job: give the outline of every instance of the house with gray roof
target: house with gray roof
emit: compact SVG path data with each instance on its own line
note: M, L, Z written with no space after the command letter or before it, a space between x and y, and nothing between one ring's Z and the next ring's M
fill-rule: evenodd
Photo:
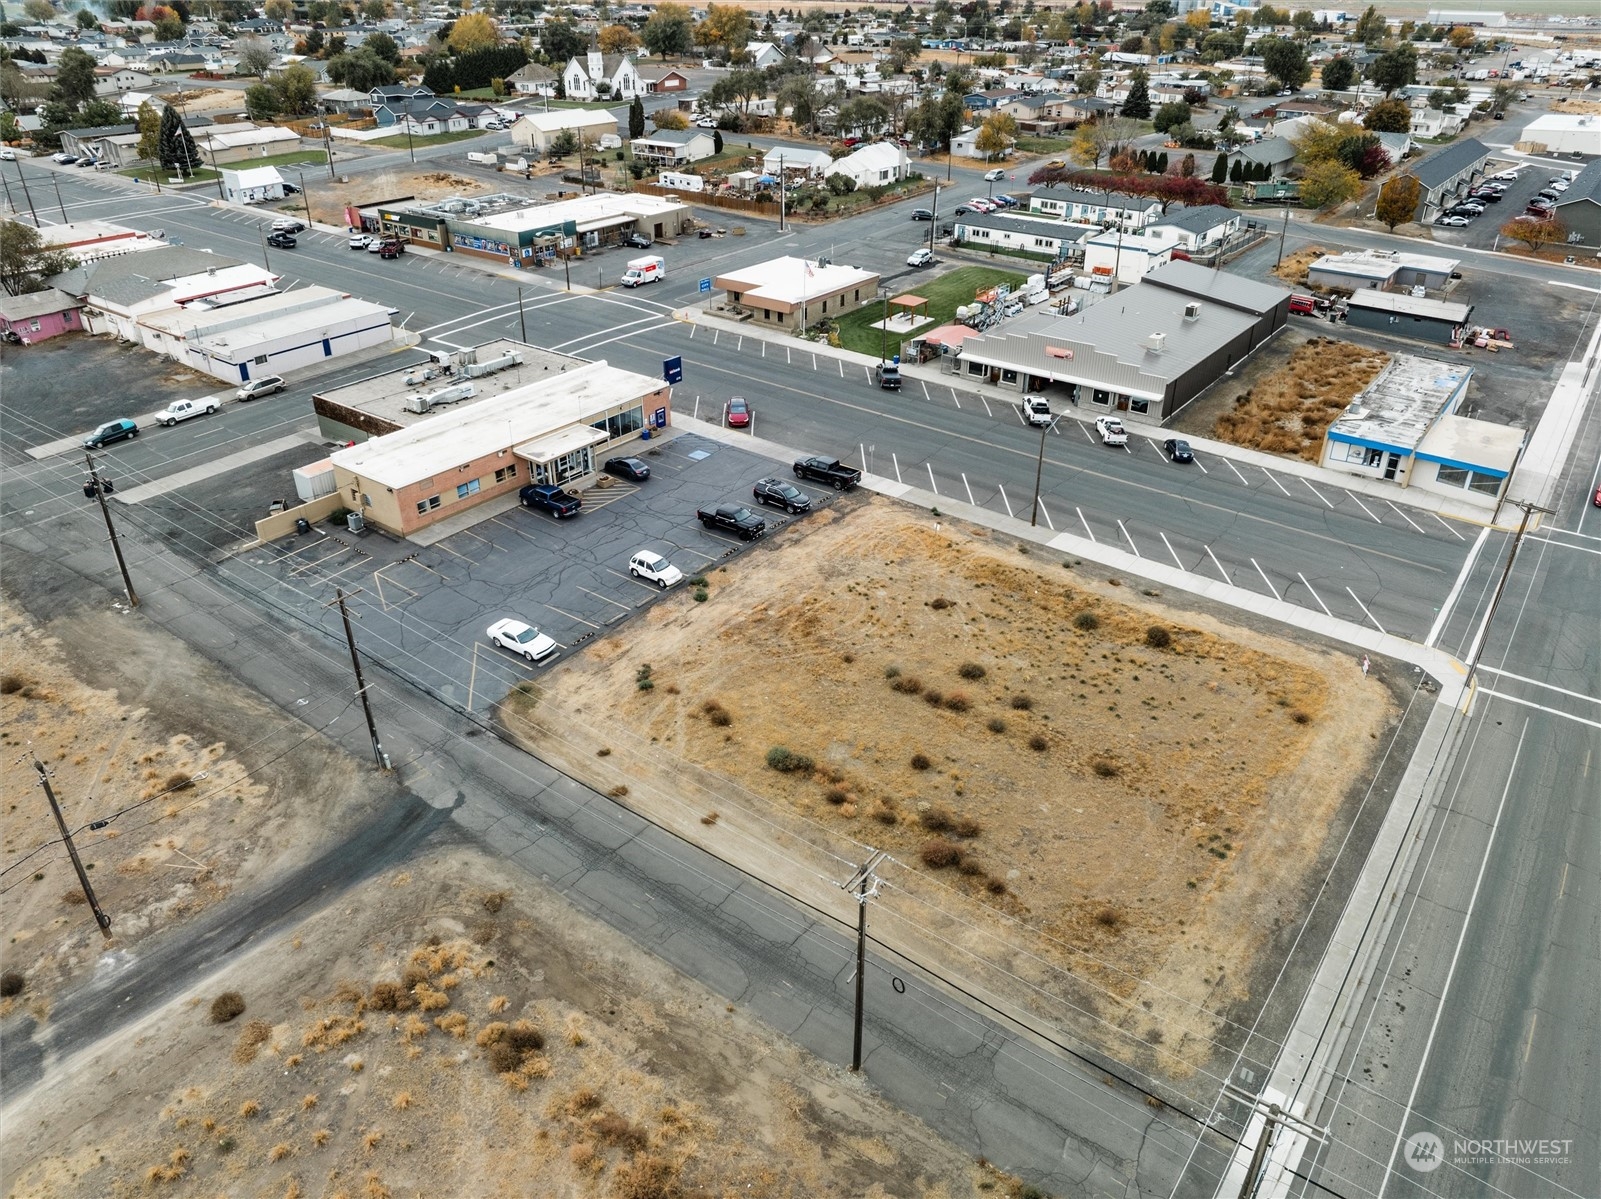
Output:
M55 288L46 288L16 297L0 293L0 332L12 334L25 346L66 332L82 330L80 312L85 303Z
M1022 214L972 212L955 218L953 236L956 242L975 249L999 248L1017 251L1038 257L1043 261L1053 261L1065 255L1068 248L1101 231L1100 225L1080 224Z
M250 293L272 287L275 277L262 267L203 250L180 246L166 246L86 261L47 280L51 287L86 303L84 326L88 333L110 332L132 341L146 341L139 321L147 315L203 299Z
M1554 206L1556 218L1568 229L1570 244L1601 248L1601 158L1590 162L1579 174Z
M694 127L684 130L658 130L644 137L631 140L630 145L635 158L663 168L671 169L710 157L715 153L715 142L711 131Z
M1426 156L1402 174L1416 178L1420 185L1421 193L1414 219L1421 223L1429 222L1469 189L1482 172L1491 150L1475 138L1466 138ZM1386 186L1393 185L1393 178Z
M1206 251L1220 246L1242 228L1242 217L1239 212L1219 205L1201 205L1172 209L1149 227L1151 232L1166 231L1159 235L1173 239L1173 243L1190 252Z
M1162 203L1154 198L1084 190L1062 185L1049 185L1036 189L1030 196L1029 213L1066 220L1101 225L1119 224L1127 231L1138 231L1162 216Z
M1296 157L1296 148L1292 142L1282 137L1270 137L1245 146L1240 151L1237 157L1250 164L1267 163L1274 175L1282 175Z

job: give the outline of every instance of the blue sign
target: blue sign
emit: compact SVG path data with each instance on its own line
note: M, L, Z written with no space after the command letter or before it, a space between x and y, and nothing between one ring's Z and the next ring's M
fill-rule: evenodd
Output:
M712 288L712 280L709 278L704 278L699 281L698 289L701 294L705 294L710 292Z
M655 428L665 428L667 423L667 409L664 407L655 410L653 422Z
M681 355L663 360L664 380L670 384L676 384L682 382L683 371Z

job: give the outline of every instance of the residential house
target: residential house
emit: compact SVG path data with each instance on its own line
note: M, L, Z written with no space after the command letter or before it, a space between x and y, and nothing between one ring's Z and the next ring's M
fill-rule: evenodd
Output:
M556 140L563 132L570 131L583 142L594 143L607 134L615 136L619 131L616 119L605 110L561 109L548 112L527 113L511 126L510 134L513 144L547 154Z
M876 142L860 147L851 154L833 162L827 173L831 175L838 173L853 179L860 188L896 182L906 178L910 171L910 162L905 148L894 142Z
M1243 219L1239 212L1219 205L1202 205L1172 209L1146 229L1152 236L1171 239L1176 246L1188 252L1206 252L1220 247L1241 230Z
M1456 136L1466 124L1464 117L1451 109L1440 111L1421 105L1412 110L1410 132L1415 138L1429 139L1448 138Z
M548 67L535 63L529 63L506 78L518 94L540 96L551 98L556 97L558 75Z
M1416 179L1422 188L1414 219L1423 224L1431 221L1460 195L1466 192L1482 173L1491 150L1475 138L1468 138L1436 151L1411 166L1405 173ZM1397 175L1383 186L1388 187L1401 175Z
M1032 93L1013 97L996 105L995 111L1012 116L1016 121L1020 131L1043 133L1052 132L1069 121L1079 119L1071 105L1072 96L1059 93Z
M1269 137L1243 147L1237 157L1250 164L1267 163L1274 177L1283 175L1294 160L1297 152L1294 144L1285 137Z
M630 144L634 158L666 169L674 169L712 156L716 152L713 131L693 127L685 130L658 130L645 137L632 140Z
M95 69L95 95L100 98L117 96L136 89L141 90L151 88L155 82L153 76L143 71L125 66L120 67L102 66Z
M823 178L834 171L834 158L826 151L812 147L806 148L778 145L767 151L763 159L763 173L777 178L781 172L792 177L798 174L813 178Z
M409 123L412 134L432 134L466 130L471 126L468 118L460 114L455 103L434 97L410 100L398 99L377 105L373 110L374 119L380 128L397 127L404 131Z
M54 288L47 289L14 297L0 292L0 331L16 336L24 346L64 333L83 330L79 311L85 306L84 302Z
M318 102L330 111L346 114L350 114L371 108L374 102L368 92L346 88L338 88L321 93L318 97Z
M282 199L284 195L284 181L276 167L266 166L241 169L222 169L220 173L224 198L230 202L246 204Z
M1030 197L1028 212L1065 220L1105 226L1120 225L1127 231L1140 231L1163 216L1161 202L1152 198L1085 190L1059 185L1049 185L1035 190Z
M1003 158L1010 154L1010 148L997 153L980 149L977 144L981 131L981 127L976 127L964 131L951 140L951 154L956 157L966 157L987 162Z
M646 94L646 86L632 59L625 55L603 55L598 51L591 50L583 59L576 57L569 60L562 73L561 79L567 98L575 100L592 100L600 98L629 100Z
M783 51L773 43L761 41L751 41L745 48L745 52L750 58L749 66L759 70L764 70L782 63L785 59Z
M433 98L435 94L431 89L420 85L392 84L372 88L367 94L367 107L375 109L383 105Z
M1556 217L1569 230L1569 243L1589 247L1601 247L1601 158L1587 164L1554 205Z
M955 241L975 249L1001 248L1020 252L1053 261L1066 255L1068 247L1077 245L1090 235L1101 233L1100 227L1008 213L985 214L974 212L955 218L953 232Z
M254 292L273 283L275 277L263 267L206 251L178 245L91 260L47 280L51 286L85 303L84 328L89 333L113 333L129 341L146 341L138 324L141 317L204 298Z

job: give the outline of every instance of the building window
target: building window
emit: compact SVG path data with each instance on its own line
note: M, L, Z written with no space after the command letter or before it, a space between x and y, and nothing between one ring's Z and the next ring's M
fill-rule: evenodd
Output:
M1106 390L1097 388L1092 391L1092 404L1104 407L1109 405L1111 401L1111 394Z
M985 364L975 361L969 361L967 364L967 373L972 376L979 377L985 375L987 368Z
M1442 485L1470 490L1490 495L1498 494L1503 481L1502 477L1472 471L1466 468L1452 467L1442 464L1437 467L1437 479Z
M439 508L441 504L441 498L438 494L421 501L418 501L416 506L418 514L420 515Z
M500 469L495 472L495 482L502 483L510 479L515 479L518 474L518 466L514 463Z
M456 488L456 492L458 499L465 499L480 492L480 480L474 479L460 485Z
M592 427L605 430L609 439L616 439L641 429L644 423L642 406L592 422Z
M1145 415L1149 413L1150 404L1147 399L1135 397L1131 397L1129 403L1129 410L1134 413Z
M1017 382L1017 371L1014 369L1009 369L1003 368L1001 372L1001 381L1003 385L1014 384Z
M265 365L268 363L269 359L267 355L259 355L253 358L253 363L256 365Z

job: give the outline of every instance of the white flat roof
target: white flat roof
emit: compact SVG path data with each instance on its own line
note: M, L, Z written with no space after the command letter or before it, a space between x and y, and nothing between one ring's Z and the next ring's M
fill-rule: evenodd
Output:
M514 232L533 226L542 227L573 221L581 230L587 225L615 221L619 218L637 218L669 214L684 208L683 203L654 195L602 193L545 204L535 205L479 218L459 217L455 219L478 226Z
M1419 457L1452 465L1486 470L1504 475L1512 471L1527 430L1456 415L1441 416L1416 447Z
M202 334L191 342L192 348L207 348L218 357L237 363L263 345L299 334L314 338L337 326L364 321L366 327L389 322L388 307L355 298L345 298L310 309L263 315L262 319L229 327L212 334Z
M428 418L408 427L332 453L331 459L337 467L395 489L494 452L535 441L665 388L663 381L611 366L604 360L553 374L537 383Z
M1328 435L1335 439L1416 450L1432 425L1444 414L1445 407L1465 386L1473 371L1471 366L1400 354L1353 400L1344 413L1329 426Z
M1363 290L1354 293L1346 302L1351 306L1448 321L1458 324L1465 323L1473 308L1467 304L1425 297L1415 297L1401 293Z
M1392 251L1354 251L1345 253L1326 255L1311 264L1309 270L1322 270L1363 277L1388 278L1401 268L1448 274L1456 269L1460 260L1442 257Z
M739 270L717 276L713 286L720 290L730 290L730 285L743 293L744 302L759 304L764 300L793 307L861 285L876 286L879 276L875 273L854 267L834 264L819 266L815 261L793 256L783 256Z

